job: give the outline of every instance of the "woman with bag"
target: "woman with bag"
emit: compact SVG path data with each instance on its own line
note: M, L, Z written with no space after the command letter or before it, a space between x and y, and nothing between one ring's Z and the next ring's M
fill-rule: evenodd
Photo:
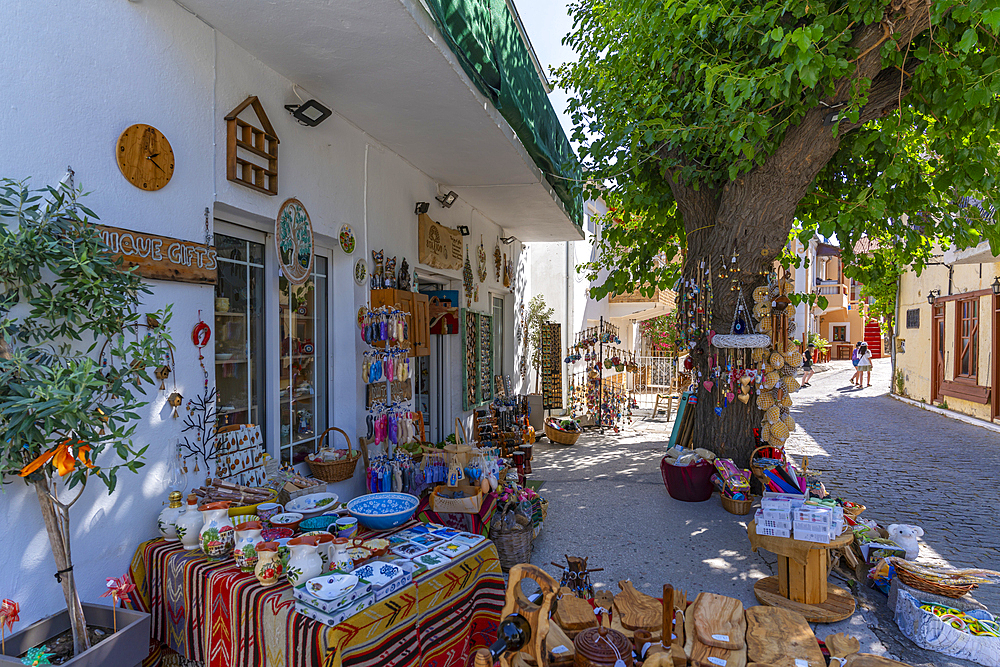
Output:
M858 382L859 387L865 386L870 387L871 383L872 360L870 351L866 343L862 342L859 348L858 355L858 364L857 368ZM862 381L864 373L868 374L866 386Z
M857 369L859 361L859 357L858 355L859 349L863 342L858 341L860 342L856 342L855 348L853 349L851 359L852 359L852 363L855 368L855 372L850 381L851 383L860 386L860 375Z

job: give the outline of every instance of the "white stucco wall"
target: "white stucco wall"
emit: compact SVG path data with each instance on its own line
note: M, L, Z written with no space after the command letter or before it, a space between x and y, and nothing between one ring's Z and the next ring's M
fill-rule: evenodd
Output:
M492 249L504 221L491 221L459 200L451 209L442 209L434 200L437 183L336 114L317 128L300 127L282 108L293 101L292 83L170 0L117 1L83 0L75 2L5 4L4 21L0 22L0 62L7 64L0 114L0 177L29 178L35 186L57 183L71 164L79 184L92 193L85 201L109 225L198 241L205 239L205 208L221 219L270 233L279 206L288 196L300 199L310 213L319 246L333 248L330 265L331 381L331 422L353 435L364 431L363 388L358 382L357 364L364 347L355 324L358 307L367 301L368 289L353 282L354 261L380 247L417 267L415 201L431 201L431 217L447 226L470 225L473 254L482 233L491 268L474 309L489 313L489 293L508 293L493 277ZM137 544L156 535L155 518L166 497L167 461L180 434L181 420L170 419L165 394L152 386L134 441L149 445L145 467L138 475L122 474L114 496L94 482L72 512L73 555L78 584L83 600L94 602L105 589L105 578L125 573ZM0 530L8 539L0 558L0 593L21 603L21 627L64 606L34 493L17 480L2 488ZM279 195L270 197L225 180L225 114L250 95L258 95L279 137ZM201 308L204 321L212 323L213 287L150 281L154 294L145 301L149 311L174 303L173 336L177 348L176 388L188 399L200 391L203 376L189 335ZM124 127L142 122L161 129L173 147L176 168L171 182L159 192L140 191L122 178L114 159L114 144ZM507 304L505 373L516 374L512 331L516 302L528 282L517 242L502 249L515 254L516 284ZM453 378L444 390L460 415L459 336L449 336L445 346ZM353 225L359 248L349 257L335 243L343 223ZM363 470L336 488L344 497L360 492ZM461 272L441 272L453 281L444 288L461 290ZM267 323L269 339L278 338L277 321ZM277 427L273 418L267 442L277 442Z

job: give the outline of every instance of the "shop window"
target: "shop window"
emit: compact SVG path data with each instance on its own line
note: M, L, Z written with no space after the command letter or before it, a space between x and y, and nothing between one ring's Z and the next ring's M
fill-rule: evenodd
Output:
M846 333L847 329L846 325L841 325L837 326L832 326L832 342L847 342L847 335Z
M215 235L218 258L218 279L216 285L215 331L215 373L217 392L217 414L220 426L236 424L262 424L264 416L264 311L264 245L221 234Z
M280 430L281 464L296 464L304 462L306 455L315 451L318 446L318 438L327 427L327 405L328 401L326 323L328 319L327 259L317 255L314 259L312 277L300 285L290 284L284 276L279 278L279 305L281 352L279 372Z
M970 299L956 301L957 324L956 333L956 362L955 377L977 381L978 369L978 339L979 317L979 298L975 297Z

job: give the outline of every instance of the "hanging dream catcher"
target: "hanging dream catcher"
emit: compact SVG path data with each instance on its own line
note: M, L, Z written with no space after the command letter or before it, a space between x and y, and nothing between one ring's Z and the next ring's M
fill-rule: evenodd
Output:
M487 269L487 256L484 247L482 238L477 250L477 270L479 282L485 282L488 274Z

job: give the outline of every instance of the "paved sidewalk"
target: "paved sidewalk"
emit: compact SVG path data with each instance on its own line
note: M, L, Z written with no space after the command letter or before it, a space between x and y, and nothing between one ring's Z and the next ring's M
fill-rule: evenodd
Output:
M640 418L619 435L588 433L573 447L539 443L535 448L532 478L547 481L541 492L550 500L547 520L531 561L558 577L565 555L590 556L590 566L606 568L592 576L596 586L618 591L617 581L630 577L638 589L658 598L666 582L687 590L692 596L703 589L738 598L747 606L755 605L753 582L773 573L774 556L750 553L746 530L747 518L725 513L716 496L704 503L682 503L668 497L658 468L672 423L662 415L655 419ZM1000 474L1000 435L892 400L887 394L889 377L888 360L876 360L871 389L853 390L847 382L854 369L849 362L834 362L813 378L811 386L796 393L792 413L798 425L787 445L796 460L805 454L830 491L863 502L870 508L866 514L884 523L915 523L925 529L921 558L947 562L958 567L977 565L1000 570L1000 527L986 504L999 496L991 481ZM860 638L863 651L900 658L914 665L956 666L972 664L920 649L901 636L882 595L873 591L859 595L859 612L843 623L816 626L819 638L842 630ZM981 589L976 597L999 612L994 592Z

